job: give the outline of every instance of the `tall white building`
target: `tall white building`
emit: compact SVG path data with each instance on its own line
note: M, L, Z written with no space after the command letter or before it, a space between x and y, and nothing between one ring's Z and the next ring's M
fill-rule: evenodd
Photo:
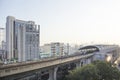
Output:
M7 17L6 28L6 37L7 53L8 55L7 56L8 60L15 59L15 58L19 60L17 61L24 61L38 59L39 57L39 37L40 29L40 25L36 25L35 22L31 21L26 21L15 19L14 17L10 16Z

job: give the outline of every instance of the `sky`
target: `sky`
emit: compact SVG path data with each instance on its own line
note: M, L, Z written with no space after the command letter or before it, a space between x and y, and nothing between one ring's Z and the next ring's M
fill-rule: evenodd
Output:
M46 43L55 42L60 42L74 44L78 44L99 43L118 44L119 46L120 42L120 0L0 0L0 27L5 27L6 19L7 16L13 16L17 19L19 19L27 21L31 20L34 21L41 26L40 33L40 44L42 45Z

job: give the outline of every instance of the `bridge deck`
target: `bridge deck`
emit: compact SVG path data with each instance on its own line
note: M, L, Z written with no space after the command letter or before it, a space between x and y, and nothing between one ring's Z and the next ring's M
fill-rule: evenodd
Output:
M66 57L56 58L40 61L35 61L31 62L21 63L12 64L4 65L0 66L0 77L4 77L10 75L16 74L29 71L37 69L39 69L52 66L58 65L69 62L77 60L84 58L86 58L94 55L92 54L86 54L88 55L83 55L81 56L77 55Z

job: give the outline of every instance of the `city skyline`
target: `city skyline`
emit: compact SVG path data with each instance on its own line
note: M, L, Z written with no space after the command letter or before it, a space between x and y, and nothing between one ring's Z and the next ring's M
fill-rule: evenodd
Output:
M6 17L10 15L15 17L18 19L29 21L30 20L35 21L36 23L41 25L40 40L41 45L43 45L45 43L57 42L72 43L78 44L87 43L104 43L119 44L120 46L120 34L119 36L120 30L119 32L120 28L120 14L120 1L118 0L94 0L88 1L90 0L65 0L67 1L61 0L57 1L55 0L49 0L45 1L39 0L19 0L21 1L16 0L12 1L8 0L1 0L0 3L0 13L1 11L0 20L0 27L4 27L5 28Z

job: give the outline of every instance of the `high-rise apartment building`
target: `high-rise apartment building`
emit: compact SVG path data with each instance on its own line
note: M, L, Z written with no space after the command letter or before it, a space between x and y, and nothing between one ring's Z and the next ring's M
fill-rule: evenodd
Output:
M26 21L15 19L14 17L10 16L7 17L6 28L6 37L7 53L7 58L8 60L15 59L15 58L18 59L19 62L24 61L38 59L39 57L39 37L40 29L40 25L36 25L35 22L31 21Z
M55 42L56 43L51 43L51 55L56 56L63 56L64 54L64 44L63 43Z
M41 53L48 54L51 56L63 56L64 54L64 44L59 42L51 42L53 43L43 45L42 47L41 45Z

